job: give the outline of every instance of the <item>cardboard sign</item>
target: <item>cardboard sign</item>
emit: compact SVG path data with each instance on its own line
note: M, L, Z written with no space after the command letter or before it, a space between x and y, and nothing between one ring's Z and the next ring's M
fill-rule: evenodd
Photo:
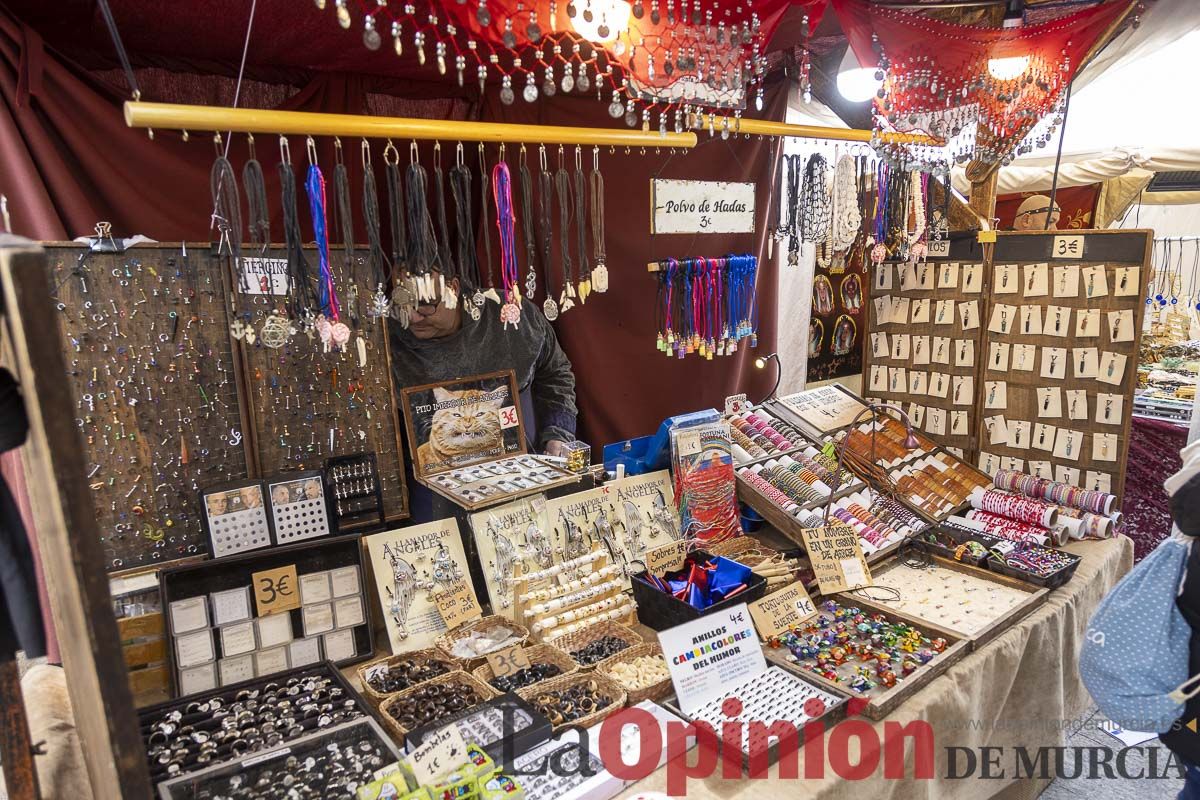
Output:
M1053 237L1052 257L1058 259L1081 259L1084 254L1084 236L1080 235L1060 235Z
M763 639L769 639L817 615L818 611L803 584L796 582L777 591L753 603L749 607L756 628Z
M660 576L669 571L676 570L682 567L687 555L689 544L687 540L678 540L646 550L642 560L645 564L647 572L651 575Z
M846 525L836 523L824 527L802 529L803 539L822 594L829 594L871 585L870 571L863 556L861 544L854 529Z
M659 632L658 636L678 700L678 707L686 714L690 714L705 703L727 692L733 687L766 670L767 666L747 605L743 603L732 608L709 614L691 622Z
M651 234L688 233L753 233L755 220L755 184L751 182L724 182L654 179L651 183L651 203L652 209Z
M531 663L523 647L518 645L499 652L486 654L486 659L492 670L494 677L498 678L507 676L529 667Z
M749 404L746 393L741 393L726 397L725 402L725 415L731 415L741 413Z
M424 742L407 756L407 761L416 780L422 785L433 784L441 777L465 763L468 757L467 746L455 724L451 724L426 736Z
M287 260L256 257L241 257L240 264L238 289L242 294L286 296L290 291L290 274Z
M301 604L296 566L294 564L274 569L253 573L252 580L255 596L255 602L258 616L265 616L284 612L300 608Z
M464 580L458 580L453 587L437 594L433 598L438 611L449 630L453 630L459 626L482 617L482 610L468 582Z

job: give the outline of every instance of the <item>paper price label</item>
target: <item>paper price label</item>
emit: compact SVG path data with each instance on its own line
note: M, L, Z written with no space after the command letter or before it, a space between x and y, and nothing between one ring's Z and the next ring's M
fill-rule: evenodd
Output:
M818 611L803 585L797 582L750 604L749 609L756 628L763 639L770 639L817 615Z
M871 584L871 576L862 552L861 544L854 529L844 524L833 524L828 526L802 530L803 539L822 594L829 594L848 590Z
M453 629L463 624L482 617L482 610L469 584L464 580L459 580L450 588L433 596L437 609L448 629Z
M928 250L927 255L930 257L949 257L950 253L950 241L947 239L933 240L928 242Z
M500 409L501 429L507 429L519 426L519 417L515 406L509 406Z
M1054 258L1082 258L1084 254L1084 236L1080 235L1065 235L1063 236L1055 236L1053 239L1052 254Z
M725 414L729 415L741 413L749 404L745 393L742 393L726 397L725 402Z
M253 573L252 580L255 596L255 602L258 616L266 616L300 608L301 604L299 592L296 566L294 564L274 569Z
M492 670L494 677L498 678L507 676L530 667L531 663L523 647L518 645L496 653L486 654L486 659Z
M423 785L436 783L437 779L465 763L468 757L467 746L455 723L431 733L406 759L418 783Z
M677 448L680 456L691 456L701 453L701 438L699 432L687 432L680 434L677 438Z
M659 576L667 572L679 569L683 566L688 550L688 540L678 540L646 550L643 561L649 574Z

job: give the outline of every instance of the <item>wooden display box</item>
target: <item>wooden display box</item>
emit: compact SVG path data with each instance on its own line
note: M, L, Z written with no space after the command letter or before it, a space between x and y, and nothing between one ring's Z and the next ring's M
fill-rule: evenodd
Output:
M468 511L489 507L579 481L582 477L528 452L518 388L513 370L509 370L402 389L400 403L403 411L415 480Z
M878 720L884 718L910 697L968 653L970 649L969 641L946 629L875 603L856 594L840 593L831 597L844 607L856 606L869 615L880 613L891 620L905 623L917 629L928 639L941 638L946 640L947 648L926 664L920 665L910 676L899 679L892 688L879 685L865 694L856 693L845 684L830 680L790 660L790 651L785 648L763 647L767 660L782 667L831 692L863 697L869 701L862 712L868 718ZM815 595L812 601L819 608L828 597Z
M937 568L972 577L977 580L995 584L1026 595L1025 599L974 632L960 631L944 621L946 614L937 609L944 604L934 601L929 606L928 621L953 632L957 636L969 641L973 649L977 649L991 641L1044 602L1050 590L989 570L933 555L928 555L929 562ZM879 579L894 569L904 569L909 560L896 557L873 569L874 585L879 586ZM878 604L889 609L889 614L896 610L887 600L875 599ZM925 620L927 616L908 609L907 614L913 618Z
M207 627L213 638L213 665L220 688L220 661L225 658L221 628L214 618L211 598L213 593L244 588L249 592L250 621L255 627L255 649L249 653L253 658L264 649L289 648L288 668L294 670L306 665L292 663L291 645L302 640L321 639L320 661L328 660L324 641L328 635L350 630L354 648L353 655L334 661L340 668L369 659L375 652L370 612L365 593L366 583L361 554L361 536L352 534L305 542L212 561L206 561L163 570L158 578L166 631L166 658L171 697L182 695L176 647L177 636L170 620L173 602L200 597L209 609ZM357 570L358 597L361 605L362 621L354 625L334 627L314 632L306 631L302 593L304 575L352 567ZM254 582L263 572L294 566L300 585L292 588L301 603L295 608L271 616L288 616L291 640L263 648L260 639L260 620L267 618L258 613ZM354 595L336 595L331 587L332 599L317 604L333 606L339 599L348 599ZM260 674L256 666L254 680L281 673ZM245 624L243 619L224 626L229 627ZM276 583L277 592L285 589L284 583Z

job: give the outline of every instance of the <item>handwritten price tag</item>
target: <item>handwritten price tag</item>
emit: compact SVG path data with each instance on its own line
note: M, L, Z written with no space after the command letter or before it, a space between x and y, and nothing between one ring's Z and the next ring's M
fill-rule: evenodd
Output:
M509 406L500 409L501 428L506 429L516 427L520 424L518 412L515 406Z
M450 588L433 596L437 609L448 629L453 629L465 623L482 617L482 610L469 584L464 580L459 580Z
M254 588L257 616L266 616L300 608L301 603L298 588L297 567L293 564L284 567L253 573L252 582Z
M417 781L423 785L436 783L437 779L465 763L468 757L467 746L456 725L452 724L430 734L406 759Z
M824 527L802 529L803 539L822 594L830 594L870 585L872 581L856 532L845 524L833 524Z
M679 540L646 550L643 559L649 574L660 576L666 572L678 569L683 566L688 550L688 542L684 540Z
M818 613L814 603L802 584L797 582L750 604L749 609L756 628L763 639L769 639L789 629L814 616Z
M507 676L529 667L531 663L523 647L518 645L496 653L490 653L485 656L492 670L494 677L498 678Z

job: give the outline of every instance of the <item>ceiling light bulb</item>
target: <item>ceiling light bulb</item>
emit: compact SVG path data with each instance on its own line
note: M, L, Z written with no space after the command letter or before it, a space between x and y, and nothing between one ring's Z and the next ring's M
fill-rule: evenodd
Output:
M988 70L992 77L1002 81L1013 80L1024 74L1029 66L1031 59L1028 55L988 59Z
M836 80L838 90L842 97L849 101L858 103L868 101L874 97L882 81L876 78L876 68L864 68L854 55L853 48L848 46L840 64Z

